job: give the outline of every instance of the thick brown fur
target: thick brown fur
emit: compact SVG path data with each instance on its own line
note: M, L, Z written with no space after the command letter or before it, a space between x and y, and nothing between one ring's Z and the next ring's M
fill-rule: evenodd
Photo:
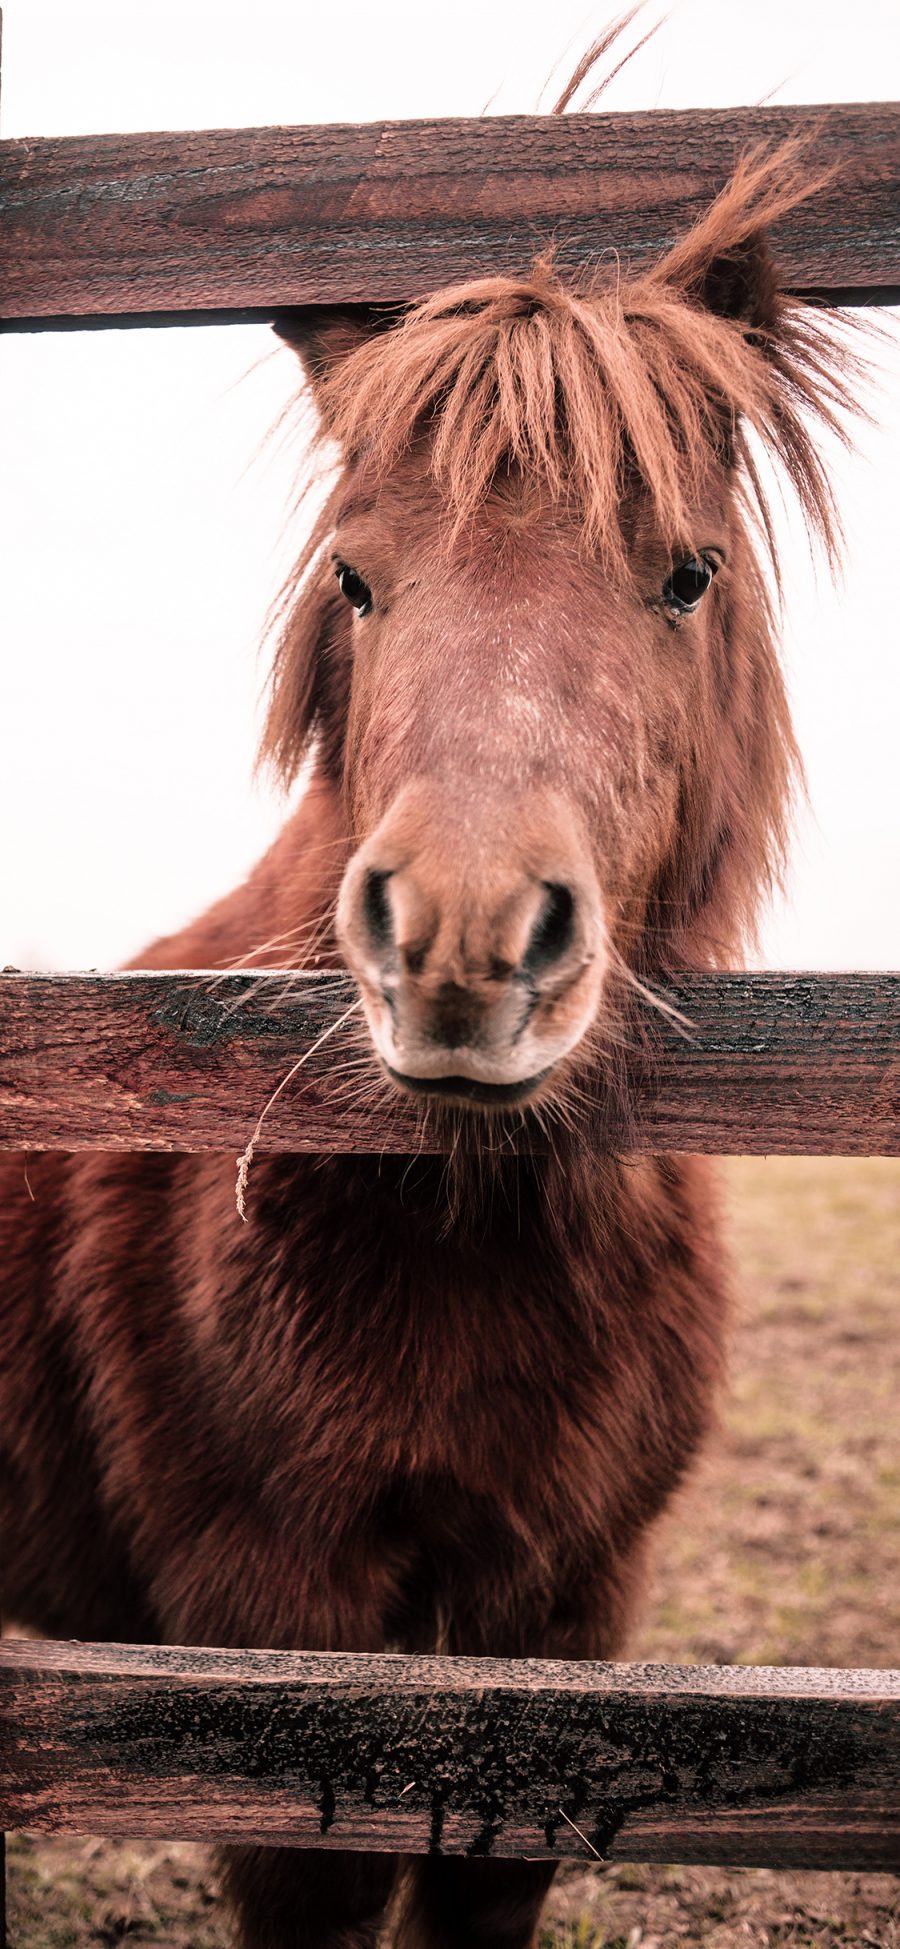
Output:
M727 1308L708 1169L684 1157L620 1159L599 1148L588 1100L629 1096L645 990L679 965L710 966L732 957L780 863L794 747L773 643L772 568L748 536L747 503L762 505L747 441L751 432L783 463L810 520L833 547L834 509L803 415L835 422L851 369L822 315L780 296L761 232L804 190L795 153L749 160L698 227L654 270L573 290L542 262L528 279L491 278L430 299L402 319L293 315L281 327L301 345L339 461L335 488L284 607L266 750L291 777L313 741L314 775L299 809L246 885L140 959L144 967L337 964L331 914L348 858L381 818L445 672L465 668L466 739L491 715L489 655L470 620L489 582L499 609L525 588L546 623L554 710L569 710L586 768L569 776L567 741L523 733L516 764L577 802L605 903L610 958L601 1007L546 1098L550 1154L493 1161L481 1182L463 1165L451 1190L443 1160L257 1158L246 1226L236 1218L231 1157L51 1156L4 1166L0 1204L5 1289L0 1331L0 1524L6 1613L48 1634L230 1645L609 1657L621 1653L640 1586L644 1540L708 1428ZM239 1850L227 1865L245 1944L261 1949L371 1946L398 1871L393 1860ZM426 1862L410 1868L400 1930L405 1944L526 1949L550 1871L540 1864ZM406 636L401 596L386 599L368 675L327 554L348 519L382 567L389 545L429 564ZM717 522L729 556L692 635L659 614L658 590L670 561L708 540L700 520ZM415 757L457 764L439 726ZM427 698L415 702L411 642L428 667ZM383 1086L366 1040L359 1087ZM489 749L502 775L502 722Z

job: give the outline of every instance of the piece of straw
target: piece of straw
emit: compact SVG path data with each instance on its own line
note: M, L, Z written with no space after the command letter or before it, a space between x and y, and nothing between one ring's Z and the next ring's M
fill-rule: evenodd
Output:
M248 1144L238 1160L238 1169L236 1185L236 1208L241 1219L247 1223L245 1204L250 1168L256 1146L260 1138L264 1121L279 1095L300 1069L326 1040L339 1030L352 1014L362 1006L361 998L357 998L339 1018L325 1029L283 1077L264 1106Z

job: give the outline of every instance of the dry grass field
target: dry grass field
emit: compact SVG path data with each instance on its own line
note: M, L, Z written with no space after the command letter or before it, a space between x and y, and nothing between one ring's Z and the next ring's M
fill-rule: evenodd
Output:
M723 1164L740 1300L734 1338L731 1387L719 1433L690 1485L659 1531L651 1601L633 1656L657 1660L888 1666L900 1662L900 1160L743 1160ZM838 1949L900 1949L900 1881L888 1875L624 1867L569 1869L559 1877L548 1909L545 1949ZM17 1837L11 1844L10 1949L80 1949L123 1942L169 1949L224 1949L228 1931L215 1902L215 1879L200 1850Z

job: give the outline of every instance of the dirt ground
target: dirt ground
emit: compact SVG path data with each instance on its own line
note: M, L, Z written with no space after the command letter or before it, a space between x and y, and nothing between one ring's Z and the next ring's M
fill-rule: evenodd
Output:
M900 1160L744 1159L723 1164L741 1301L734 1342L731 1390L718 1437L658 1535L655 1574L645 1622L632 1656L667 1661L889 1666L898 1663L900 1608ZM548 1907L542 1949L834 1949L900 1949L900 1879L885 1875L621 1866L607 1870L571 1867L559 1877ZM176 1949L224 1949L229 1933L216 1899L215 1877L200 1849L15 1837L10 1844L10 1949L80 1949L123 1942Z

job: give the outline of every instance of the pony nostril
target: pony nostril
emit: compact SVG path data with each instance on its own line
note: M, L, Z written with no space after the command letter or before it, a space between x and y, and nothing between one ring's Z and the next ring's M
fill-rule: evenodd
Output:
M549 967L563 955L571 945L574 933L575 900L568 887L557 883L544 883L546 898L544 907L533 930L522 965L529 974L536 974Z
M393 936L391 908L386 890L390 872L371 870L366 875L363 892L363 913L371 939L376 947L385 948L391 944Z

